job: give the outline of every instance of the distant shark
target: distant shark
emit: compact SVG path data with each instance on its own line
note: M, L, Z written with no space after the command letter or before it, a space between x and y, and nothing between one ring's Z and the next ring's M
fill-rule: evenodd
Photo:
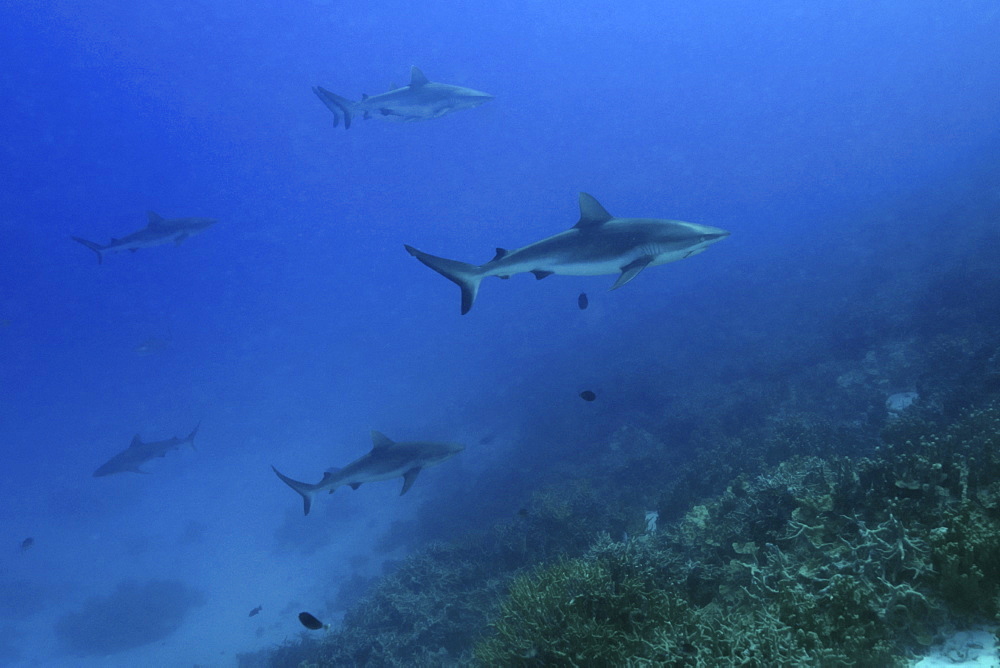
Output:
M118 473L129 472L148 473L138 468L143 464L155 458L164 457L167 452L178 449L182 445L189 444L194 448L193 442L199 428L197 425L192 432L183 439L176 437L167 440L147 443L142 442L140 435L135 434L129 448L117 454L102 465L93 473L93 477L101 477Z
M465 445L430 442L395 442L377 431L371 431L373 446L370 452L340 469L329 469L319 483L311 484L297 481L284 475L273 466L272 468L278 477L304 498L304 515L309 515L313 495L327 489L332 493L340 486L347 485L355 489L366 483L403 477L403 484L400 495L406 494L422 469L441 463L462 451Z
M487 276L496 276L505 279L515 274L529 272L541 279L553 274L568 275L593 275L620 274L610 290L617 289L632 280L645 268L684 259L702 252L709 246L730 235L728 231L712 227L673 220L645 218L617 218L608 213L595 198L586 193L579 193L580 218L576 225L568 230L513 251L497 248L495 257L485 264L478 266L434 256L407 245L406 250L424 264L461 287L461 311L464 315L472 308L482 279Z
M126 251L134 252L142 248L148 248L173 243L178 245L191 236L203 231L217 222L215 219L195 218L166 219L151 211L147 213L149 223L145 228L119 239L113 239L105 246L75 236L71 238L97 253L99 263L102 263L104 254Z
M373 117L402 122L432 119L463 109L473 108L493 99L492 95L469 88L429 81L417 67L412 67L410 84L399 88L391 86L388 92L372 96L364 95L360 102L355 102L339 96L321 87L314 87L313 91L334 114L334 127L343 117L345 129L350 128L353 116L361 114L365 119Z

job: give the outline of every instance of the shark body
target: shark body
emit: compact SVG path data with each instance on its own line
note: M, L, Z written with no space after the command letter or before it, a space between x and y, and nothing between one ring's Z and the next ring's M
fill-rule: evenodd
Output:
M482 279L488 276L507 278L515 274L531 272L538 280L553 274L587 276L611 274L620 274L611 289L619 288L635 278L644 268L681 260L703 252L712 244L731 234L722 229L680 221L648 218L617 218L608 213L595 198L586 193L579 193L580 219L573 228L512 251L499 248L491 261L479 266L434 256L407 245L406 250L424 264L460 286L462 295L461 310L463 315L472 308Z
M94 251L98 257L99 264L103 262L104 254L128 251L134 252L138 250L172 243L178 245L191 236L201 232L217 222L215 219L201 218L188 218L166 219L151 211L147 213L148 226L121 238L113 238L109 244L104 246L75 236L71 238Z
M304 498L304 515L309 515L313 496L325 490L333 493L338 487L347 485L355 489L366 483L403 477L403 484L400 495L405 494L411 487L422 469L441 463L464 450L464 445L430 442L395 442L377 431L372 431L373 446L370 452L342 468L328 470L321 481L315 484L304 483L285 476L272 465L272 468L278 477Z
M194 439L200 427L196 426L193 431L183 439L176 437L167 440L145 443L141 439L140 435L136 434L128 448L114 456L102 465L93 474L94 478L125 472L148 473L140 469L141 465L155 458L164 457L167 452L178 449L181 445L190 444L194 449Z
M410 84L402 87L392 87L387 92L372 96L365 95L360 102L351 101L318 86L313 88L314 92L333 114L335 128L343 118L345 129L350 128L354 116L359 115L366 119L373 117L398 122L408 122L436 118L455 111L476 107L492 99L492 95L465 87L429 81L417 67L412 67Z

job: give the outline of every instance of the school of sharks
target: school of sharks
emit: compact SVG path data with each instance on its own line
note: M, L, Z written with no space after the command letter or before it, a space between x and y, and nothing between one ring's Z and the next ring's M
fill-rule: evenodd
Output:
M460 312L465 315L473 308L483 278L493 276L503 279L522 273L531 273L538 280L554 275L585 276L618 275L609 289L615 290L635 279L644 269L692 257L730 235L728 231L705 225L668 219L612 216L591 194L579 193L579 218L570 228L515 250L496 248L494 258L480 265L439 257L405 244L405 252L461 288ZM333 125L349 129L356 118L408 122L438 118L456 111L477 107L493 99L492 95L465 87L430 81L417 67L412 67L409 84L399 87L392 85L387 92L353 101L318 86L312 90L333 115ZM304 514L309 514L315 495L344 485L355 489L367 483L402 477L401 495L409 491L422 469L442 463L464 450L464 445L421 441L394 441L379 432L372 431L372 450L342 468L329 468L318 483L301 482L272 467L277 477L302 497ZM71 238L96 253L99 263L103 263L105 255L180 243L214 225L217 220L204 218L167 219L149 211L147 226L103 245L75 236ZM140 466L187 444L193 448L197 425L186 437L146 442L137 434L126 449L111 457L92 474L96 477L128 472L145 473ZM585 296L581 294L581 308L585 308Z

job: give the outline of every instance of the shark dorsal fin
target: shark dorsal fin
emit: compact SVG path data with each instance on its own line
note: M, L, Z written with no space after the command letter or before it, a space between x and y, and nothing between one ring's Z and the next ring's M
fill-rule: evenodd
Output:
M160 228L164 227L166 222L164 218L158 214L152 211L147 211L148 223L149 228Z
M411 70L411 74L410 87L416 87L421 86L430 82L418 67L412 65Z
M373 445L373 451L383 450L390 447L395 444L393 441L377 430L372 430L371 434Z
M369 95L367 94L362 94L362 101L364 101L368 99L369 97Z
M605 223L614 217L592 196L586 193L581 192L579 196L580 212L580 218L574 227L582 229L586 229L598 226Z
M131 442L129 447L137 447L142 445L142 443L141 438L139 434L135 434Z
M508 254L508 250L501 248L496 248L496 255L492 258L491 262L499 260L506 256Z

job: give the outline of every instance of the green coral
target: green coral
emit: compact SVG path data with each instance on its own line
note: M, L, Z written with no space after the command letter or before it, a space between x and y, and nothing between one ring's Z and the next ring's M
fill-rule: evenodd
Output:
M591 557L560 561L532 575L519 578L512 585L508 599L495 623L496 635L476 648L476 659L480 664L491 666L526 665L563 666L588 665L624 665L627 659L641 654L645 637L652 633L676 607L684 607L684 603L656 588L646 573L636 571L633 564L623 559Z
M903 443L888 440L876 457L793 457L759 476L737 478L722 495L691 508L682 519L654 535L614 544L605 536L582 558L560 562L516 581L495 625L495 635L479 645L475 654L481 665L663 665L706 666L723 664L900 665L908 654L933 642L939 627L996 617L1000 591L1000 485L1000 408L994 406L971 412L938 434ZM897 435L913 431L896 426Z

